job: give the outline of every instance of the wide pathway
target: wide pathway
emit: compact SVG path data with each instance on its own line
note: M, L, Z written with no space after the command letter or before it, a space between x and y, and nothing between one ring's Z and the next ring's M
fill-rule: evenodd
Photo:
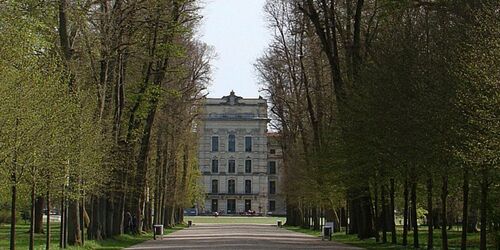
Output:
M161 240L151 240L126 249L132 250L161 249L361 249L344 244L328 241L323 241L318 237L308 235L291 231L271 225L255 224L197 224L192 227L177 231L166 236Z

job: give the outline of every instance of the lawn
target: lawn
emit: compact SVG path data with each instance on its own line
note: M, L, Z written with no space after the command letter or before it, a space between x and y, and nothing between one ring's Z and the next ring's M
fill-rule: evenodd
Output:
M185 216L184 221L186 222L190 220L193 221L193 224L200 223L228 224L234 223L265 224L276 224L279 219L284 223L286 221L286 217L264 217L256 216L252 217L240 216L221 216L217 217L211 216Z
M363 240L359 240L356 235L346 235L345 232L335 233L332 238L332 240L343 243L368 249L378 250L379 249L413 249L413 231L409 232L408 237L408 247L401 246L402 240L402 231L399 227L397 238L398 245L377 243L374 238ZM448 231L448 235L449 249L460 249L461 237L461 231ZM475 233L467 235L468 246L467 249L479 249L479 233ZM423 227L419 229L419 241L421 249L425 249L427 244L427 227ZM298 227L285 226L285 228L292 231L304 233L320 237L320 232ZM440 230L434 230L434 248L439 249L441 245L441 234ZM391 239L391 234L387 233L389 243ZM492 245L490 249L494 249Z
M85 245L82 247L67 247L71 250L85 250L90 249L111 250L120 249L140 243L153 238L151 233L146 233L138 236L128 235L128 234L119 236L101 241L85 240ZM28 249L29 240L29 236L28 232L29 228L29 224L23 223L19 223L16 227L16 245L17 249ZM1 224L0 227L0 249L8 249L9 247L10 225ZM58 249L59 235L59 223L52 224L51 236L51 249ZM35 234L35 249L45 249L45 234ZM181 229L185 226L180 226L172 228L167 228L165 231L165 235Z

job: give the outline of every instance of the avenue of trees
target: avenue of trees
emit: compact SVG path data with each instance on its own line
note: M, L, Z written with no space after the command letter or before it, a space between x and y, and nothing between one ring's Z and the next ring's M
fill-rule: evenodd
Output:
M462 225L462 249L468 248L467 232L480 232L480 249L487 249L487 244L499 247L500 215L499 203L500 195L500 5L498 1L463 0L406 0L402 1L380 0L269 0L265 8L273 39L266 52L255 65L271 103L272 125L281 133L285 170L284 192L287 200L287 224L320 230L322 215L338 227L346 226L348 234L357 234L360 239L375 237L378 241L406 245L410 244L408 234L413 234L413 246L433 249L435 229L441 231L440 248L448 249L447 231L451 225ZM418 242L419 226L427 223L427 242ZM402 242L398 242L395 219L403 223Z
M58 237L60 246L84 244L85 239L101 240L125 233L139 234L150 229L154 223L172 226L182 222L183 208L191 206L201 196L197 184L198 175L195 126L199 106L210 78L210 62L214 55L211 48L196 39L195 33L201 19L198 0L186 0L125 1L119 0L82 1L66 0L48 1L42 0L0 1L0 217L11 224L10 249L16 249L16 222L23 212L31 220L30 249L34 249L34 233L46 234L46 249L51 248L50 239ZM60 210L61 216L61 234L51 235L50 212L45 223L42 219L44 207Z

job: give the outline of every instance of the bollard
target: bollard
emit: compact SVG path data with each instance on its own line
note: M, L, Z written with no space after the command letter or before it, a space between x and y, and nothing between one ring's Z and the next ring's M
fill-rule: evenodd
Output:
M323 228L322 233L322 240L324 240L326 238L330 240L331 242L332 238L332 237L334 226L333 222L327 222Z
M188 220L188 227L191 227L192 225L192 221L190 220Z
M161 225L153 225L153 238L155 241L158 234L162 240L163 238L163 225L159 224Z
M277 226L278 228L282 228L282 221L280 220L277 221Z

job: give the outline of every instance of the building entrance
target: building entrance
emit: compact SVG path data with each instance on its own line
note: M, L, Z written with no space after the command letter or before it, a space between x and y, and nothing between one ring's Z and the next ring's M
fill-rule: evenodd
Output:
M245 200L245 212L249 212L247 211L252 210L251 205L251 200Z
M228 199L227 202L227 213L230 214L235 214L236 212L236 200L234 199Z
M212 207L212 212L218 212L218 200L216 199L212 199L212 204L211 209Z

